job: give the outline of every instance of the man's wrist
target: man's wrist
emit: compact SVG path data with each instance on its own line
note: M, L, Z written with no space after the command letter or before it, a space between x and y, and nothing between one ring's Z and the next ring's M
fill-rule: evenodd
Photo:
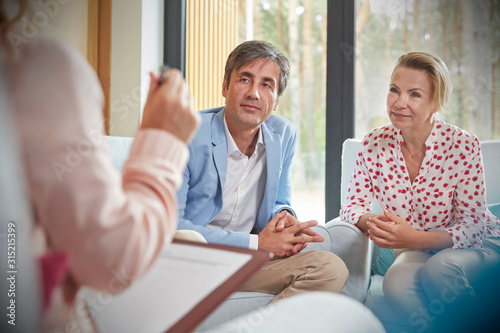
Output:
M291 215L295 217L296 217L295 212L293 210L286 208L282 208L284 209L280 209L278 213L278 214L282 212L282 211L286 211Z

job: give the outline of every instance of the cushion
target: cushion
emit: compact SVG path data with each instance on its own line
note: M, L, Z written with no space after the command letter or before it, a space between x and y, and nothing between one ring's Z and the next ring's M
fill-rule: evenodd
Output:
M494 203L496 204L492 204L488 205L488 208L492 214L496 216L496 217L500 219L500 203Z
M126 137L104 136L105 141L111 153L113 166L120 172L122 171L123 165L128 158L129 154L134 138Z
M372 272L375 274L384 276L387 271L394 261L395 259L394 251L395 250L391 249L380 248L378 257L372 265Z
M500 140L490 140L486 141L481 141L481 148L484 166L485 184L487 195L486 199L487 199L488 204L500 203L500 172L498 172L498 166L500 162L500 154L497 153L500 151Z

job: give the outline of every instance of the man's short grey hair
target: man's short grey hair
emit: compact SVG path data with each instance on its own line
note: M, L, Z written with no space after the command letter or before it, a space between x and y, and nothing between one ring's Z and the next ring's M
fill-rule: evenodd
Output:
M239 45L232 51L227 60L225 68L224 80L227 86L229 86L231 74L235 70L237 70L249 63L259 59L267 59L273 61L277 64L279 70L278 97L282 95L287 85L290 73L290 65L288 59L276 48L270 43L263 41L253 40L251 41L246 41Z

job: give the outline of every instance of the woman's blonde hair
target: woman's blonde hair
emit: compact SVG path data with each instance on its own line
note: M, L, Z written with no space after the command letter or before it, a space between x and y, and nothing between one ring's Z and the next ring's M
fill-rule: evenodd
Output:
M429 76L431 83L431 89L432 99L436 106L438 111L443 110L446 106L452 92L452 87L450 73L444 61L438 57L429 53L423 52L410 52L400 56L392 74L392 76L399 67L405 67L426 72Z

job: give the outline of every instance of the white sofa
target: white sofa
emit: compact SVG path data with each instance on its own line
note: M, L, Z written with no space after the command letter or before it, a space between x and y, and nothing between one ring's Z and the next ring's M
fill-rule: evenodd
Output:
M388 332L400 332L402 328L401 323L386 302L382 289L383 276L373 273L372 267L380 251L357 227L342 221L337 217L325 225L331 235L332 251L342 258L349 270L349 278L345 287L343 293L356 299L364 304L379 318ZM486 179L487 199L488 204L500 203L500 172L497 171L500 164L500 140L482 141L481 146ZM342 164L341 195L342 201L345 198L351 176L359 150L360 139L348 139L343 143ZM380 207L375 203L373 212L381 212Z

